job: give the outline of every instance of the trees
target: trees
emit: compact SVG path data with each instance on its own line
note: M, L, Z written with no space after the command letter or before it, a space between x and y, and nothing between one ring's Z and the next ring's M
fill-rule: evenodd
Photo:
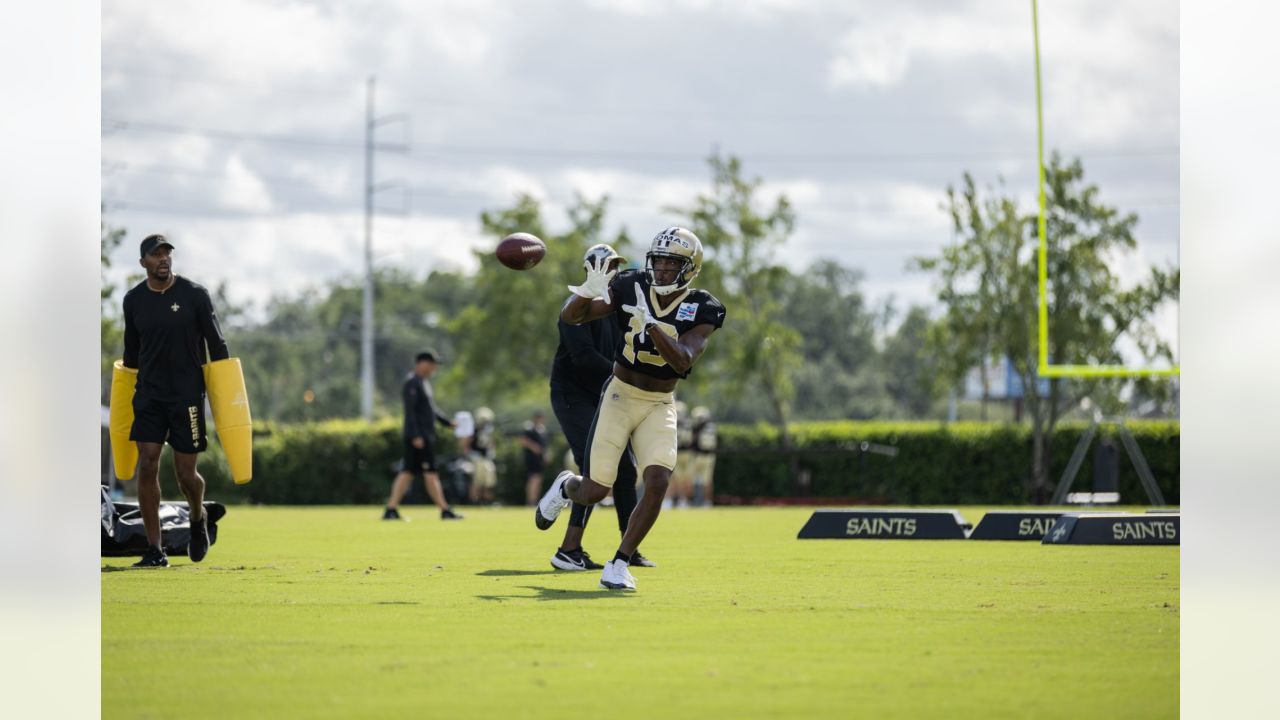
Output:
M778 195L771 209L757 210L755 195L761 184L761 179L743 179L740 159L715 155L708 159L712 172L712 193L698 196L692 208L675 210L688 216L691 228L701 239L710 256L696 284L713 292L727 307L726 333L733 336L710 343L708 351L724 380L726 393L737 395L749 388L763 392L772 421L779 429L785 447L791 447L786 425L791 415L794 392L793 375L801 362L801 336L788 320L783 301L791 274L774 260L774 250L785 242L794 228L795 215L785 195Z
M1008 356L1021 381L1034 433L1029 488L1039 498L1050 489L1048 440L1062 415L1086 397L1115 397L1122 381L1049 379L1047 392L1042 394L1038 378L1036 214L1022 212L1015 199L994 190L980 194L971 175L965 173L961 189L948 188L947 205L958 240L936 257L917 259L918 268L937 274L938 298L946 313L937 337L941 373L953 381L986 358ZM1144 359L1172 358L1171 348L1155 332L1151 317L1161 302L1178 298L1178 269L1154 267L1145 281L1124 289L1112 266L1118 255L1135 248L1134 230L1139 218L1102 203L1098 187L1086 184L1080 160L1065 164L1055 152L1046 168L1050 362L1080 364L1121 364L1120 342L1126 339Z
M355 416L359 411L359 349L362 285L360 278L348 277L309 289L294 297L276 297L266 304L263 321L235 321L238 311L223 299L215 298L219 314L228 316L223 328L233 353L243 357L247 386L254 399L254 416L263 420L296 421ZM399 388L416 352L432 346L450 359L455 353L455 339L446 326L447 319L457 306L469 303L469 284L460 276L450 273L433 273L422 279L395 268L378 268L373 275L376 295L375 320L376 401L379 412L399 413Z
M894 334L886 339L880 358L885 371L887 392L900 416L911 418L929 417L941 395L943 384L939 382L938 356L930 347L930 333L933 326L927 309L921 306L913 306L909 310Z
M121 311L116 293L117 287L107 282L105 273L111 266L110 255L123 241L126 235L126 229L109 227L104 219L100 224L100 244L101 252L100 265L102 273L100 316L100 346L101 403L109 402L112 367L115 360L120 358L123 345L124 327L120 319Z
M459 341L457 362L443 372L447 379L458 381L461 392L479 403L496 404L497 400L546 403L550 368L559 340L557 325L558 314L569 293L567 286L583 277L582 258L588 246L607 241L625 256L627 237L622 233L608 241L601 235L608 198L593 202L580 197L568 211L569 227L565 233L553 233L545 226L537 200L523 195L512 208L482 213L482 227L496 240L515 231L531 232L544 240L549 250L539 266L526 271L514 271L495 261L489 251L476 252L482 262L474 280L470 301L448 326Z

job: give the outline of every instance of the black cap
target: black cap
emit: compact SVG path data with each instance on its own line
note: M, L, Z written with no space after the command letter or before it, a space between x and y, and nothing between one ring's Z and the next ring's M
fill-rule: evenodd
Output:
M145 238L142 242L140 248L140 257L145 257L153 252L160 247L168 247L171 251L175 247L161 234L153 234Z
M433 350L426 350L419 353L416 357L415 362L422 362L427 361L437 363L441 362L439 354Z

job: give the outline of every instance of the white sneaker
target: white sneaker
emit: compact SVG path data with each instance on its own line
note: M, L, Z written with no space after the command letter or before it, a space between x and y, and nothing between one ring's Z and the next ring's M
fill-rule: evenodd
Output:
M535 523L539 530L545 530L551 527L562 510L571 504L570 500L562 494L562 489L567 479L574 477L574 473L566 470L561 472L555 479L549 489L540 500L535 510Z
M627 564L620 560L612 560L605 564L600 581L600 588L611 590L636 590L636 581L629 571Z

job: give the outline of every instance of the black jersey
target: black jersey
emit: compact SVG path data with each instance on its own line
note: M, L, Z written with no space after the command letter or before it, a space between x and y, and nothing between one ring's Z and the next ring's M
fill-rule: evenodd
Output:
M613 361L622 335L612 318L605 317L580 325L572 325L559 320L558 327L560 341L553 361L550 384L553 389L579 394L597 400L604 385L612 375Z
M689 288L666 299L669 305L661 306L644 273L638 270L628 270L618 274L610 285L610 299L615 308L613 320L624 334L615 359L618 363L640 373L659 379L672 379L688 377L688 373L677 373L659 353L650 332L661 331L676 339L697 325L710 324L719 329L723 324L727 310L716 298L704 290ZM637 295L642 295L658 324L647 332L638 318L622 309L624 305L635 305Z
M402 398L404 410L403 437L408 440L421 436L425 441L434 443L437 437L435 427L436 422L443 426L451 426L451 419L441 411L435 402L433 389L428 379L419 377L415 372L409 372L402 387Z
M125 294L123 301L125 328L123 365L138 369L137 394L147 399L162 401L190 401L201 397L205 390L202 367L206 360L206 343L208 360L225 360L229 355L208 291L204 287L181 276L175 276L173 284L163 293L149 289L145 279Z

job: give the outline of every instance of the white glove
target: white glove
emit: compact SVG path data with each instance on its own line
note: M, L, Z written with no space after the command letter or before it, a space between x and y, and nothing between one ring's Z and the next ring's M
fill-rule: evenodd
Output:
M657 323L645 299L641 285L636 283L636 291L637 305L623 305L622 310L641 320L643 330L639 334L639 339L642 344L645 340L645 330L651 325Z
M607 303L611 301L608 289L610 283L618 270L608 271L607 266L601 267L592 264L587 267L587 275L585 281L580 286L568 286L569 290L579 296L590 299L601 298Z

